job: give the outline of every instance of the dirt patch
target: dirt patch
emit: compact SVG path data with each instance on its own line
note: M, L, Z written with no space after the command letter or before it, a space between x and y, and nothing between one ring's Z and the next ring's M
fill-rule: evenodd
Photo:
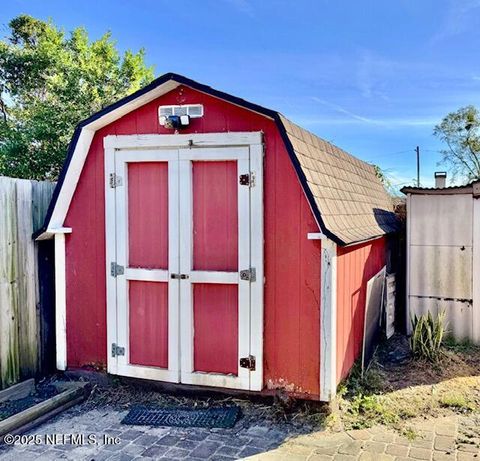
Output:
M9 400L4 402L0 402L0 421L20 412L25 410L58 394L58 392L54 386L49 384L44 384L37 386L34 394L17 400Z
M405 431L410 418L421 417L434 417L456 413L468 413L480 411L480 347L467 344L457 344L448 340L442 350L442 358L436 363L414 360L409 351L408 338L398 335L380 346L372 363L362 378L359 368L354 369L348 380L340 386L338 417L346 429L369 427L375 424L385 424Z
M86 401L69 411L73 413L79 413L91 410L111 409L119 411L127 410L136 405L158 405L163 407L198 408L238 405L241 410L241 417L234 428L239 429L257 425L261 426L275 424L275 427L284 432L297 435L316 431L323 430L330 410L327 405L317 402L310 402L298 400L284 399L282 395L275 397L254 397L244 396L240 397L228 396L221 394L207 395L176 392L157 391L150 383L130 383L126 380L111 378L106 382L99 382L92 386L92 390Z
M405 336L397 335L390 340L381 345L378 350L376 360L373 365L372 370L383 373L384 390L397 390L408 387L439 383L448 380L463 377L475 377L480 375L480 347L467 344L456 344L449 339L444 346L441 360L437 364L415 360L411 357L408 340Z

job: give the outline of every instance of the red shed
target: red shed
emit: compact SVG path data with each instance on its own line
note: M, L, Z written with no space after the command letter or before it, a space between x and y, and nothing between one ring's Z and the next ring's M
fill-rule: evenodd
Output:
M366 282L386 264L386 234L396 229L390 199L372 167L296 125L278 113L169 72L137 92L78 124L43 228L36 234L37 239L55 238L56 255L56 330L58 370L98 366L113 374L183 384L267 392L280 389L303 398L329 400L359 354L362 344Z

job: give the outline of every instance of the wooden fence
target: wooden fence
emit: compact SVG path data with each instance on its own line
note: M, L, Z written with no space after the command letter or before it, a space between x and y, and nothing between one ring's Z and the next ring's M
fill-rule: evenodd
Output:
M51 242L33 242L32 233L41 227L55 184L51 183L0 177L0 389L28 377L34 377L48 365L52 351L54 282L53 267L53 247Z

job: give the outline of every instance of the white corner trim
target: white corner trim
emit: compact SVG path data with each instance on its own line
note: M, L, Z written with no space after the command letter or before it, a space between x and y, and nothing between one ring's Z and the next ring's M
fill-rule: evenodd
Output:
M473 279L472 295L473 299L472 326L472 339L476 344L480 344L480 276L474 274ZM474 198L473 202L473 273L475 274L476 268L480 267L480 198Z
M307 233L307 239L310 240L325 240L327 237L322 233Z
M67 354L66 331L66 276L65 253L65 233L56 233L54 237L55 257L55 317L56 325L55 329L56 339L56 366L58 370L66 370L67 366Z
M320 400L325 401L331 401L335 397L337 381L336 376L336 344L337 310L336 294L337 290L337 245L329 239L324 239L321 243L321 295L320 318Z

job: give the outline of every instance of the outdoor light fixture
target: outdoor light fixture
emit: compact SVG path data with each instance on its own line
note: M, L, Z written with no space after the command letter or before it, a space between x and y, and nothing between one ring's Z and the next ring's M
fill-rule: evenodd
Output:
M160 124L164 126L165 128L170 129L179 129L188 126L190 123L190 117L187 115L171 115L167 116L160 116Z
M164 126L165 128L178 130L189 126L191 118L199 118L203 116L203 105L199 104L192 104L189 105L159 106L158 112L160 125Z

